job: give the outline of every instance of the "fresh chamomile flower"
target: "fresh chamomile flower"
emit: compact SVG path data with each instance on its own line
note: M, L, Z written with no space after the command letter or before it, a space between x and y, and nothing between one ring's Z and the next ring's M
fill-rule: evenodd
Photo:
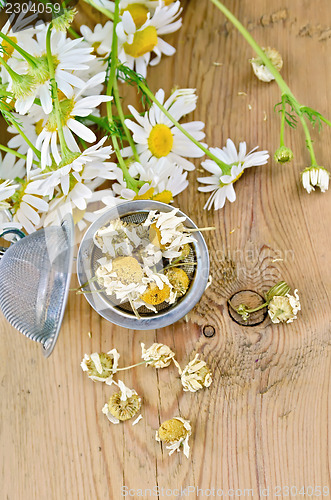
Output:
M163 344L157 343L152 344L148 349L145 349L145 344L141 343L142 354L141 356L144 361L146 361L146 366L152 366L156 368L164 368L169 366L176 354L167 346Z
M38 128L35 122L33 113L30 110L29 115L20 116L16 113L12 113L13 119L20 124L20 128L24 131L25 136L27 137L32 144L35 144L38 136L37 132ZM21 154L27 154L30 148L26 141L18 131L13 125L9 125L7 129L8 132L13 135L8 142L8 147L17 150Z
M285 295L275 295L271 300L268 305L268 313L273 323L278 323L283 322L290 323L297 319L297 314L301 309L301 307L299 299L298 290L294 290L294 296L289 293Z
M258 79L264 82L270 82L275 79L270 70L266 67L264 63L260 57L257 57L250 60L254 73ZM283 65L283 60L280 53L275 49L269 47L265 48L262 47L262 49L273 65L279 72Z
M112 172L116 165L106 161L113 152L111 146L103 146L107 139L105 136L97 143L81 152L71 154L68 159L61 162L57 168L53 169L49 169L42 175L43 179L41 186L43 190L47 195L52 196L55 187L59 186L63 194L67 195L72 187L77 183L81 183L84 181L89 181L96 178L100 178L104 180L108 179L113 180L117 176Z
M319 166L312 166L305 169L301 174L302 183L307 192L310 193L315 190L315 186L316 187L320 188L321 192L325 192L328 190L329 186L330 172L323 167Z
M22 179L19 186L13 195L12 198L13 203L12 208L14 215L14 221L19 223L28 233L32 233L39 227L41 218L40 217L40 213L47 212L49 207L47 202L44 198L44 194L39 190L40 186L31 179Z
M0 209L4 207L7 208L7 203L6 206L3 202L8 199L12 197L14 194L19 185L12 182L12 180L4 180L0 178L0 201L3 205L4 206L0 205Z
M6 153L3 158L0 151L0 179L13 180L17 177L22 178L25 174L25 159L18 159L11 153Z
M186 457L189 458L189 454L190 448L188 442L188 440L191 434L191 426L189 421L184 419L181 417L175 417L171 419L163 422L156 433L155 437L156 441L163 442L169 445L165 447L170 450L169 456L173 454L177 450L178 453L183 445L183 452Z
M257 147L253 149L246 155L246 142L239 143L239 149L238 153L232 139L228 139L226 145L223 149L215 148L209 148L212 154L228 165L232 166L230 175L224 175L220 167L213 160L208 159L201 163L202 167L213 175L209 177L201 177L197 180L206 185L197 189L202 192L212 192L203 209L210 210L214 204L214 210L222 209L227 198L232 203L236 200L236 196L233 185L242 175L245 169L250 167L263 165L266 164L269 157L268 151L260 151L256 152Z
M188 363L182 371L180 369L181 381L184 391L196 392L204 387L209 387L212 382L212 377L211 372L205 361L199 359L199 354L196 354L193 360Z
M98 55L107 57L111 50L113 30L113 25L112 21L107 21L104 25L96 24L93 30L85 25L80 26L80 31L84 38L86 42L90 44L93 48L94 53Z
M274 158L276 162L280 163L284 163L291 162L291 161L293 158L293 151L289 148L283 145L276 150L276 151L274 155Z
M102 102L110 101L112 97L104 95L90 95L86 97L82 97L82 93L87 89L104 82L106 74L104 71L90 78L81 89L75 91L70 99L62 95L59 102L63 132L67 145L72 152L79 152L80 150L76 141L74 135L89 143L96 141L96 136L90 128L75 119L77 117L85 117L92 113ZM62 159L59 152L58 141L58 129L55 112L54 111L46 116L40 108L39 114L34 117L39 126L40 131L35 144L37 149L41 151L41 168L52 165L52 157L58 165Z
M148 111L142 117L133 106L127 106L137 122L127 119L125 122L127 126L133 133L133 137L142 165L153 169L153 173L161 176L164 165L165 157L172 165L176 164L186 170L194 170L194 164L183 157L195 158L202 157L205 153L189 139L176 127L172 123L158 107L153 103ZM195 89L179 89L173 92L167 101L164 103L164 92L161 88L155 95L156 99L165 107L174 118L178 121L185 115L193 111L196 107L197 97L195 93ZM203 139L205 135L202 131L205 123L198 121L183 123L183 128L199 141ZM131 147L123 148L122 155L131 157L133 153Z
M162 54L171 55L175 54L175 49L161 38L161 36L167 34L175 32L181 27L182 21L178 18L181 12L180 3L181 2L177 1L169 6L163 6L160 3L156 8L154 13L150 17L147 8L143 18L139 9L128 9L124 11L121 17L121 21L116 28L119 44L119 51L118 56L120 61L131 69L133 69L139 74L146 78L148 64L155 65L160 62ZM155 53L155 57L151 60L151 53ZM146 22L141 25L142 20Z
M83 88L86 82L80 77L83 76L82 72L89 69L89 63L96 57L91 54L92 48L84 42L83 38L72 40L66 37L66 33L53 31L51 37L51 49L57 86L67 99L71 99L74 92L74 88ZM26 114L32 106L36 98L39 98L43 110L46 115L52 113L53 105L50 84L50 76L46 54L46 39L47 27L45 26L37 30L36 40L31 39L29 44L23 48L36 58L38 66L32 71L26 62L22 62L23 71L33 76L35 83L35 87L31 93L25 98L17 99L15 103L15 109L20 114ZM80 76L76 73L79 72Z
M159 167L155 168L151 165L143 165L138 162L132 162L129 167L129 172L131 176L149 184L149 188L153 188L152 199L155 199L155 196L159 194L165 194L165 192L171 193L170 201L177 195L186 189L188 185L187 172L179 165L169 162L166 158L162 158L159 163ZM143 192L137 194L135 193L131 199L139 199L138 197L144 194ZM164 199L156 198L160 201L164 201Z
M103 408L102 411L107 417L111 423L117 424L121 421L125 421L130 419L136 415L139 411L141 407L141 399L138 395L136 391L125 386L123 382L119 380L117 384L120 388L120 392L113 394Z
M96 352L89 355L85 354L83 359L81 365L82 370L88 373L88 376L91 380L104 382L108 385L111 385L113 381L113 374L117 372L118 362L120 355L116 349L112 349L106 353L101 352L100 354Z

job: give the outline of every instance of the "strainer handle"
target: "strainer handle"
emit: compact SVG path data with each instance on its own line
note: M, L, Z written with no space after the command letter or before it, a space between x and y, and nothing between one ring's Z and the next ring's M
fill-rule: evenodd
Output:
M8 228L1 233L0 236L1 237L5 236L7 234L13 234L17 235L21 239L25 237L25 234L20 230L16 228ZM8 248L0 247L0 259L4 254L7 249Z
M24 233L20 230L16 228L10 228L5 230L0 234L0 237L2 237L6 235L7 234L15 234L19 236L21 240L24 236L25 238L25 233Z

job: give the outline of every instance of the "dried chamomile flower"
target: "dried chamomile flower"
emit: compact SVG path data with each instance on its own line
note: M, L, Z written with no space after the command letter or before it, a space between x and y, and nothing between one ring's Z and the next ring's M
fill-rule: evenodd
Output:
M283 322L290 323L297 318L297 314L301 307L297 290L294 291L294 296L288 293L284 296L274 296L271 300L268 306L268 313L273 323L278 323Z
M145 349L145 344L141 342L142 355L142 359L146 361L146 366L152 366L156 368L164 368L169 366L174 358L175 354L169 347L163 344L154 343L147 349Z
M189 278L185 271L183 269L174 267L174 268L167 269L165 273L169 281L173 287L174 292L175 292L177 297L181 297L184 296L188 289L189 285Z
M81 365L82 370L88 372L88 377L94 381L99 381L104 382L109 385L111 385L113 381L113 374L117 372L118 362L120 355L116 349L112 349L112 350L106 353L98 353L96 352L89 355L85 354L83 359Z
M112 261L112 271L116 273L116 276L120 282L126 285L133 283L138 283L142 281L143 275L143 271L138 261L133 257L118 257Z
M257 57L250 60L254 72L258 79L264 82L271 82L275 78L266 66L260 57ZM275 49L269 47L265 48L262 48L264 52L278 71L280 71L283 65L283 61L281 56L279 52Z
M163 284L163 287L161 288L154 282L149 283L145 292L141 295L141 299L147 304L155 306L160 304L168 299L169 299L171 290L168 284Z
M110 422L117 424L121 421L125 421L130 419L136 415L139 411L141 407L141 398L137 394L135 390L127 388L122 381L118 381L118 385L120 389L120 392L114 393L110 398L108 402L103 407L102 411L107 417Z
M182 445L185 457L189 458L189 452L190 448L188 442L189 437L191 434L191 426L189 421L184 419L180 417L175 417L162 423L158 431L156 431L155 439L160 442L161 441L170 445L165 447L170 450L169 457L175 451L179 452Z
M184 391L196 392L204 387L209 387L212 382L212 377L211 372L205 361L199 359L199 354L196 354L195 358L191 361L188 364L184 369L181 374L181 380Z

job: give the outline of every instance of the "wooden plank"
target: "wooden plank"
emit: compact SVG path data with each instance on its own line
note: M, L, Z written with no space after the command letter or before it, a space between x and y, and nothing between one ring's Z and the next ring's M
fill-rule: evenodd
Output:
M291 165L278 166L271 158L268 165L246 172L236 186L237 201L216 213L203 211L205 197L196 190L199 171L189 174L191 187L176 200L176 204L202 226L217 225L215 233L206 235L212 264L213 283L191 315L191 320L154 332L135 332L111 325L91 310L84 298L71 294L63 327L55 352L49 360L43 360L39 347L20 335L1 318L1 441L2 445L1 470L3 498L12 499L106 498L119 500L123 484L135 490L156 487L172 489L193 486L203 489L222 488L225 498L230 498L229 489L253 490L255 498L263 498L260 488L272 498L288 496L286 487L331 487L329 450L330 374L330 194L307 194L300 185L299 173L309 162L302 135L292 131L287 135L296 157ZM279 121L272 108L279 100L278 86L263 84L255 79L247 61L253 54L243 39L209 2L184 2L184 24L181 31L167 38L177 46L177 55L148 70L151 89L193 86L198 89L199 102L193 118L205 121L208 145L222 146L229 135L236 143L245 139L250 147L257 146L274 151L278 146ZM329 64L331 41L329 37L331 10L329 1L283 0L265 1L232 0L226 3L263 46L277 46L285 61L283 75L301 101L331 117L330 79L331 69ZM176 351L178 360L184 365L192 352L200 352L213 369L214 382L210 389L195 394L183 393L174 367L158 371L143 366L122 376L125 382L144 397L143 419L135 428L130 425L112 426L100 411L113 389L88 381L78 366L84 353L118 347L123 365L140 359L140 341L166 343ZM254 290L261 294L279 279L285 279L300 291L302 314L292 325L272 325L268 319L259 326L243 327L234 322L228 314L227 299L240 290ZM180 453L170 457L154 439L154 432L161 421L180 413L191 420L193 428L192 451L189 461ZM319 161L328 168L331 149L330 131L313 132ZM215 336L206 338L202 329L208 325L215 328ZM186 498L196 498L197 490ZM314 488L312 498L319 496Z

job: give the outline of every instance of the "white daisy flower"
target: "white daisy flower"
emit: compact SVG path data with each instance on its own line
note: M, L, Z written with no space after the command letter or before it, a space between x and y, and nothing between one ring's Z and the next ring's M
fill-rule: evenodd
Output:
M91 54L92 48L84 42L83 38L72 40L66 37L65 33L52 31L51 40L51 47L55 68L55 78L58 87L68 99L72 99L74 88L83 88L86 82L76 74L77 71L81 72L89 69L89 62L93 60L95 56ZM48 67L47 60L45 55L47 26L45 26L41 29L37 30L36 36L37 40L31 39L24 49L36 58L40 67L33 73L36 83L36 85L27 96L16 100L15 107L16 111L20 114L26 114L32 106L36 98L40 99L41 105L45 114L51 113L53 108ZM22 72L31 74L31 69L24 59L22 62Z
M157 170L150 166L144 167L140 162L134 162L130 165L129 170L130 175L135 178L138 177L139 180L147 182L153 189L153 195L157 195L166 191L171 193L172 198L186 189L188 185L187 174L182 167L175 164L171 164L166 158L160 159L160 160ZM134 199L134 197L130 199Z
M25 159L20 159L16 161L16 157L11 153L6 153L3 158L0 151L0 179L13 180L17 177L22 178L25 174Z
M73 134L74 134L90 144L96 140L96 136L92 130L77 120L76 117L85 117L94 112L95 108L103 102L111 101L112 97L104 95L91 95L86 97L82 97L82 93L86 90L104 82L106 73L102 72L88 80L82 89L75 91L71 99L64 98L60 100L60 109L63 127L63 132L67 145L72 152L81 152ZM46 116L39 107L39 114L35 118L41 130L37 138L35 145L37 149L41 151L41 168L52 165L52 157L58 165L61 161L58 145L58 130L54 112Z
M304 170L301 174L302 183L307 192L310 193L315 190L315 187L319 187L322 193L328 190L329 186L330 172L323 167L317 166L313 167L309 167Z
M0 209L8 208L7 203L4 203L5 201L13 196L18 186L18 184L12 184L14 183L10 180L2 180L0 177Z
M130 111L138 123L128 119L125 122L127 126L133 133L133 138L136 144L141 163L148 168L152 168L155 174L161 175L164 164L162 160L165 158L172 164L176 164L187 170L194 170L194 164L183 157L198 158L204 155L203 151L198 147L180 131L172 123L157 106L153 103L149 111L142 116L139 113L133 106L129 106ZM179 89L172 93L168 100L164 104L164 92L161 88L155 96L178 122L185 115L193 111L196 107L197 97L195 93L195 89ZM199 121L195 121L182 124L183 128L189 132L195 139L199 141L203 139L205 135L203 131L204 123ZM129 147L123 149L123 156L132 156L132 149Z
M40 125L35 123L35 120L33 110L40 108L36 105L31 108L28 116L21 116L16 113L12 113L14 119L20 124L20 128L24 131L24 133L31 143L35 145L38 135L37 131ZM30 148L28 144L14 126L10 125L7 129L8 132L14 136L8 141L8 147L16 150L22 154L27 154Z
M106 161L113 152L111 146L102 146L108 138L105 137L96 144L88 148L82 152L77 153L69 163L60 167L53 171L45 173L38 177L38 183L40 178L44 179L40 186L43 192L52 198L54 189L58 186L61 188L62 193L66 196L69 192L72 183L81 183L85 181L90 181L96 178L114 180L116 176L113 171L117 164Z
M253 149L246 155L246 142L239 143L239 149L238 153L232 139L228 139L226 145L223 149L215 148L209 148L212 154L228 165L232 166L230 175L223 175L221 168L212 160L208 159L201 163L202 167L213 175L209 177L201 177L197 180L206 185L197 189L202 192L213 192L204 207L204 209L210 210L214 204L214 210L222 209L227 198L231 202L235 202L236 196L233 185L241 176L246 168L263 165L267 163L269 156L268 151L262 151L256 152L257 147Z
M40 214L48 211L48 203L40 193L39 185L32 181L22 181L21 185L17 190L14 197L13 212L14 210L14 221L22 225L29 234L39 228L41 219Z
M94 52L101 56L108 56L111 50L113 30L113 25L112 21L108 21L102 26L100 23L96 24L93 30L85 25L80 26L80 31L84 38L93 48Z
M117 25L116 30L118 36L119 46L119 51L118 56L120 61L127 66L146 78L147 68L148 65L155 65L159 63L162 54L171 55L175 54L175 49L169 44L163 40L160 36L177 31L181 27L182 21L177 19L181 12L180 2L178 1L168 6L158 5L151 18L146 7L146 14L142 15L141 9L129 9L129 7L122 13L122 21ZM151 60L151 53L155 53L155 57Z

